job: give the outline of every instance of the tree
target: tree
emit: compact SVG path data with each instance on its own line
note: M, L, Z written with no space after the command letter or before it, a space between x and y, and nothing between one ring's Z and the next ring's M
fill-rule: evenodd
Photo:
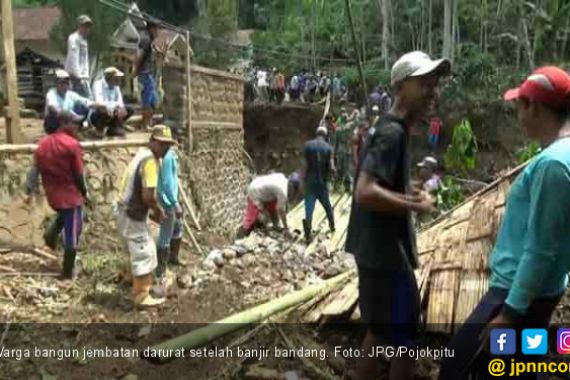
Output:
M452 16L453 4L454 0L444 0L444 20L443 35L442 56L452 59L452 47L453 39L452 20L453 14Z
M381 11L382 19L382 53L384 60L384 69L388 70L390 65L389 60L389 50L388 46L390 38L390 33L389 24L390 26L389 17L389 0L378 0Z

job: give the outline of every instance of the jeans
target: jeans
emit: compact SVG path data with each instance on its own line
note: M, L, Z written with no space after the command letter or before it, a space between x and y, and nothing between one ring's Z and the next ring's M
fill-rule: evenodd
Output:
M305 218L308 225L310 228L312 225L312 219L317 199L324 208L329 222L329 225L332 229L334 226L334 216L332 206L330 200L328 188L326 183L322 183L314 184L307 183L305 191Z
M170 247L171 239L177 239L182 238L183 233L182 230L182 223L181 219L176 216L176 208L169 208L165 210L166 218L160 225L160 227L157 244L157 248L165 248Z
M439 380L451 380L472 378L479 379L489 379L488 365L492 357L484 350L477 356L477 352L481 344L479 337L489 322L498 315L508 295L508 289L490 288L465 322L452 338L447 347L454 351L454 358L445 358L442 362L439 376ZM521 336L520 332L521 328L547 328L552 314L561 297L535 299L530 306L523 322L519 325L512 326L517 330L517 336ZM541 356L525 356L520 353L520 345L517 343L517 354L507 357L509 361L512 357L517 361L539 361ZM540 378L534 373L528 373L516 378L528 380ZM509 377L503 375L504 379Z

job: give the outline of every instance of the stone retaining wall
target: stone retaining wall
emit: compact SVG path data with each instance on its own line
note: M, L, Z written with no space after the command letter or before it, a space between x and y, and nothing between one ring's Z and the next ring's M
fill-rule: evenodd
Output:
M188 114L186 65L170 64L163 69L163 85L165 92L163 111L165 118L171 121L182 130L184 150L190 152L186 160L181 160L182 173L187 177L189 186L188 195L194 200L197 210L200 214L200 222L213 231L226 234L233 231L240 221L245 203L245 190L250 179L252 170L248 165L247 156L244 152L243 115L243 78L229 73L193 65L191 67L191 119L188 123ZM188 143L192 135L192 143Z

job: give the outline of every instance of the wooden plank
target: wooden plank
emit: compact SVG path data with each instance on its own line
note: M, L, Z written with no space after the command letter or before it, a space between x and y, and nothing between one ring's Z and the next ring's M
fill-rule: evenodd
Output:
M8 101L10 112L6 117L6 138L8 143L23 143L23 136L20 127L19 105L18 92L16 62L16 56L14 42L13 17L11 0L1 0L2 23L2 27L4 51L4 55L6 66L6 85Z
M325 308L321 311L321 317L339 316L349 312L358 300L358 278L354 278L351 282L346 285L333 299L331 303L327 304Z

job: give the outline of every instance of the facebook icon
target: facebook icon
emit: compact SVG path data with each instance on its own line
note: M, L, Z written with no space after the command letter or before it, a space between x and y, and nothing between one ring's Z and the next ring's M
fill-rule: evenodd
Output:
M516 350L516 333L514 329L494 329L491 331L490 342L490 348L491 354L496 355L510 355L515 354Z

